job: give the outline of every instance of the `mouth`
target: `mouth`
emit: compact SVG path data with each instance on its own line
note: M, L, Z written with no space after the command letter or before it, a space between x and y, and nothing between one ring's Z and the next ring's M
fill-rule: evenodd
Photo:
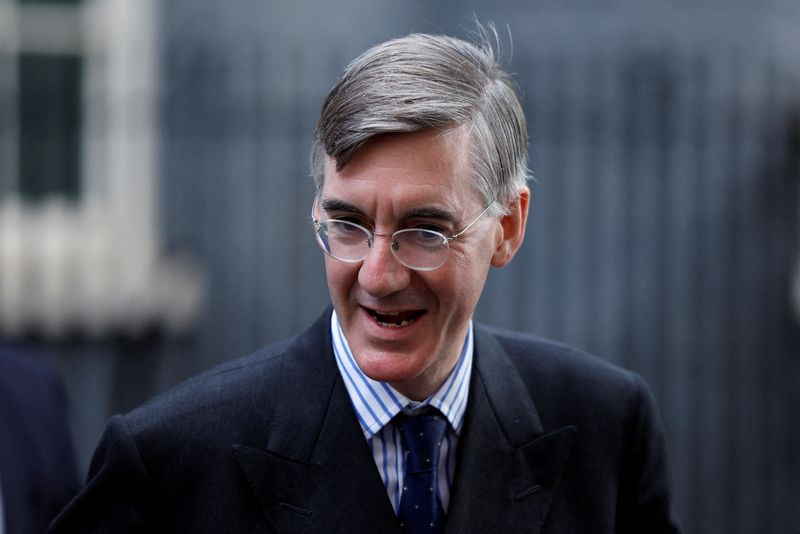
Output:
M364 307L367 312L379 326L390 328L400 328L409 326L414 323L417 319L426 313L425 310L384 311L380 311Z

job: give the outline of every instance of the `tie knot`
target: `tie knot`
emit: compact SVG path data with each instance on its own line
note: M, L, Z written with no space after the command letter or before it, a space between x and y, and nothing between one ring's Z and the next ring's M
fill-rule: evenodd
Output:
M403 414L398 417L397 423L400 430L404 449L406 453L407 471L416 472L435 470L438 466L439 454L447 426L447 421L443 415L434 408L427 412L419 415L409 415Z

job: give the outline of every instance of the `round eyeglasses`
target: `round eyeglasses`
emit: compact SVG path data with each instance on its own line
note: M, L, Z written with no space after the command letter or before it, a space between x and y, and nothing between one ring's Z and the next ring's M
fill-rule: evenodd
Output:
M433 230L418 228L401 229L390 234L373 232L358 224L347 220L330 219L320 220L313 218L318 242L323 251L331 257L342 262L355 263L365 260L376 236L390 237L390 248L395 258L404 266L417 271L431 271L443 265L447 258L450 247L449 243L459 238L483 216L494 202L493 200L463 229L449 236Z

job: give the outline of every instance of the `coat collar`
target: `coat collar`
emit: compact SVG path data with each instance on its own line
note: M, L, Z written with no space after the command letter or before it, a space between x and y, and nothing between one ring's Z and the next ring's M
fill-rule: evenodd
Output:
M288 348L279 371L281 392L262 391L264 405L275 404L268 441L264 450L235 444L233 453L264 513L277 531L297 532L316 531L324 524L326 532L400 532L394 513L336 367L330 343L330 310ZM517 371L493 334L475 325L475 359L468 407L459 447L459 456L447 523L447 532L486 531L511 531L523 524L538 532L571 449L575 428L568 427L544 434L542 424L529 393Z

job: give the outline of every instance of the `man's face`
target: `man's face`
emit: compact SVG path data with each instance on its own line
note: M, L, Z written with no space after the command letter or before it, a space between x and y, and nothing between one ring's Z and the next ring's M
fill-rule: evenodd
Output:
M492 258L502 238L502 228L497 218L483 216L463 235L450 243L450 251L444 265L432 271L416 271L403 266L391 253L389 236L376 236L366 259L358 263L347 263L325 256L328 287L341 325L358 365L366 375L376 380L388 382L408 397L421 400L433 393L446 378L459 358L471 316L480 296ZM431 130L408 134L392 134L374 138L359 149L341 172L336 172L333 159L326 161L325 180L315 217L350 220L381 234L389 234L399 229L420 227L436 230L447 236L464 228L484 207L481 195L471 186L467 138L462 129L445 132Z

